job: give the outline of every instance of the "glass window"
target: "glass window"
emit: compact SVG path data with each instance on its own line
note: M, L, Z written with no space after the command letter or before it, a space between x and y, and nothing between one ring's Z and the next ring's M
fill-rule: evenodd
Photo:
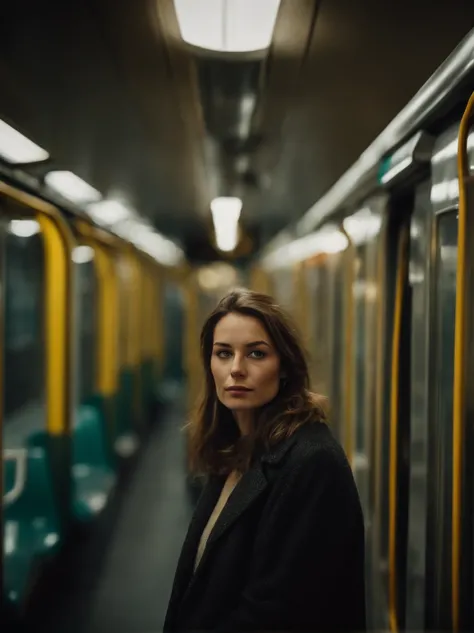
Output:
M4 347L4 404L5 440L6 446L14 448L23 444L31 432L46 428L45 396L46 356L44 329L45 309L45 260L43 243L38 224L36 232L30 234L36 223L31 220L15 220L6 223L4 260L5 296Z

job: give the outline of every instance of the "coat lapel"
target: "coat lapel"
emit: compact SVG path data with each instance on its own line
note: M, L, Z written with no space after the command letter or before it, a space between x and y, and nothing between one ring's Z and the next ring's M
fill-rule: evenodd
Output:
M186 564L186 569L182 569L183 577L191 579L184 590L183 600L187 597L205 569L208 557L220 539L238 520L243 514L267 489L269 482L266 472L267 467L277 467L280 462L294 441L293 437L278 445L275 449L264 454L249 471L245 473L234 489L216 522L210 534L201 560L194 574L193 569L196 553L200 539L219 497L224 484L224 479L220 479L218 483L210 484L203 494L192 521L183 549L182 556Z
M219 540L249 507L265 490L268 484L262 468L263 464L259 463L246 473L245 473L232 492L226 504L222 510L209 536L203 555L195 572L192 576L183 596L183 600L187 598L205 570L207 559ZM190 538L190 554L185 554L186 558L191 558L193 565L199 540L218 499L220 492L217 496L207 517L206 521L200 522L199 526L196 525L196 540L192 544ZM192 574L192 567L190 573Z
M267 480L262 469L261 463L259 463L243 475L233 491L216 522L208 540L207 547L210 549L213 545L239 518L256 499L264 492L267 487Z
M292 437L282 442L272 450L265 453L256 463L242 478L236 486L229 498L218 519L209 537L206 550L211 549L214 543L225 533L268 487L269 481L267 473L267 467L277 467L295 440L294 435Z

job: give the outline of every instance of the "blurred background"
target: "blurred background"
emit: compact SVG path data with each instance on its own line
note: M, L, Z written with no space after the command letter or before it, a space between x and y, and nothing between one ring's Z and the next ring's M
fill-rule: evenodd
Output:
M474 154L470 97L474 89L474 4L466 0L377 2L370 0L84 0L34 2L27 0L0 7L0 411L2 464L2 611L8 631L161 631L178 555L200 488L188 473L185 424L200 392L199 331L206 316L227 290L240 284L271 294L296 317L308 352L314 389L330 398L332 430L348 454L363 503L367 530L368 610L371 628L389 630L467 630L474 627L474 474L471 468L473 399L468 380L474 370L473 292Z

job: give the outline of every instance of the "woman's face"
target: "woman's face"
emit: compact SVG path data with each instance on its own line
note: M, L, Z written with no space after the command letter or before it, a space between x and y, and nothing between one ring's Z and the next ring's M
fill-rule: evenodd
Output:
M237 313L230 313L221 319L215 327L211 360L211 371L215 382L216 392L221 403L233 411L249 410L263 406L274 398L279 390L280 372L280 358L266 330L258 319Z

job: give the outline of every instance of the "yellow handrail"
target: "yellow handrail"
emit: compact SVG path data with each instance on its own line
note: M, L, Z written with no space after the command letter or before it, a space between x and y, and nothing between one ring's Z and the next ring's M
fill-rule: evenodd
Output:
M453 460L452 505L452 618L453 630L458 631L460 622L460 570L461 548L461 515L463 420L465 405L466 374L465 367L465 336L466 326L465 295L467 291L466 266L466 242L467 200L465 184L465 179L469 172L469 167L467 153L467 141L469 134L469 124L474 108L474 92L469 100L461 121L458 140L458 153L457 160L459 187L458 240L456 295L455 328L454 371L453 414Z
M397 549L396 545L397 509L398 450L398 434L399 400L400 393L399 384L400 360L400 349L403 308L403 294L407 271L407 260L408 226L404 225L400 233L398 246L395 297L392 348L391 370L390 419L390 466L389 489L389 622L391 631L398 631L397 598Z

